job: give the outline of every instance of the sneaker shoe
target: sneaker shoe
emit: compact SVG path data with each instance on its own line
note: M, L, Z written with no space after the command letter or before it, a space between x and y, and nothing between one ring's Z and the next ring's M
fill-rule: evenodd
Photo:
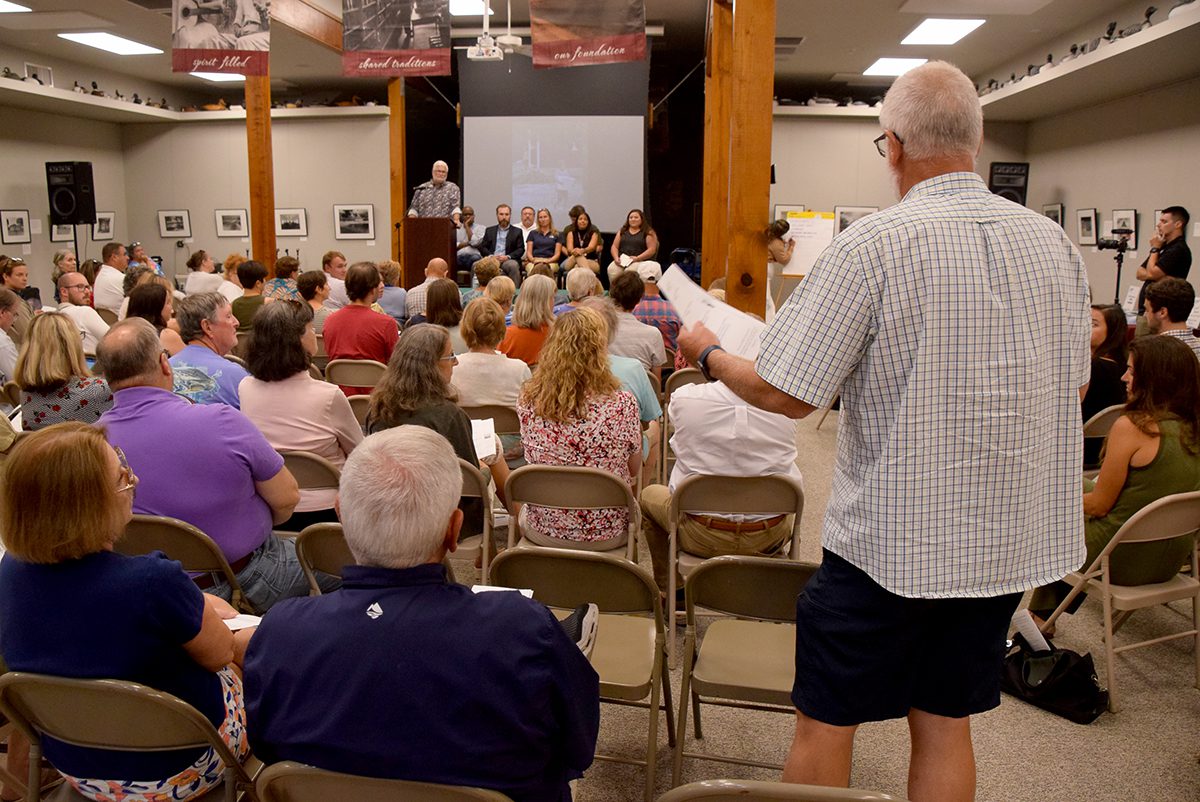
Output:
M590 658L591 653L595 643L599 612L596 603L582 604L574 610L567 618L563 619L560 623L567 635L580 648L584 655Z

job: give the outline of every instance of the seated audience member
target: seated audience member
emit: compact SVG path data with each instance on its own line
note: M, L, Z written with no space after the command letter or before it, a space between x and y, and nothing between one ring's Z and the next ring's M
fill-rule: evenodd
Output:
M346 292L345 281L347 270L347 261L344 255L337 251L327 251L322 258L322 270L326 275L329 291L325 304L332 312L342 308L351 302Z
M470 206L462 206L459 224L456 229L456 259L458 268L462 270L469 269L481 256L479 248L486 230L484 226L476 222L474 209Z
M159 333L161 344L171 357L184 350L185 344L177 330L171 326L174 315L173 299L167 279L158 276L157 280L136 287L130 295L127 317L140 317L149 321Z
M50 280L55 287L55 303L61 303L61 297L58 288L59 280L63 274L78 271L78 264L76 254L70 249L61 249L55 251L52 257L53 266Z
M637 359L647 371L654 373L661 379L661 370L666 360L663 336L657 328L640 322L632 313L644 295L644 284L636 270L626 270L616 277L610 289L610 296L618 311L618 328L610 346L611 353Z
M247 261L246 257L240 254L234 253L226 257L223 266L223 279L217 290L231 304L245 293L237 274L240 265Z
M633 486L642 467L642 439L637 404L632 394L621 389L606 360L607 333L603 318L593 310L581 309L559 318L547 339L537 371L523 389L517 408L525 457L529 464L586 466L607 470ZM521 512L521 533L535 544L554 545L556 540L602 542L619 538L629 527L626 509L564 510L525 505Z
M1184 279L1168 276L1146 285L1144 301L1145 323L1150 333L1170 336L1182 340L1200 358L1200 339L1195 336L1186 322L1195 304L1195 291L1191 284Z
M28 285L28 268L25 262L18 257L0 256L0 281L4 289L8 289L18 296L20 303L16 306L14 319L8 330L14 342L19 346L23 343L28 329L34 317L34 310L21 295Z
M555 287L553 279L540 275L531 275L524 282L513 311L512 321L498 350L507 356L521 360L531 366L537 364L540 353L554 321L553 304Z
M8 669L75 678L109 678L137 682L178 697L199 711L220 733L223 740L240 759L248 753L239 669L248 635L235 636L220 619L234 616L234 610L216 597L203 594L178 564L160 553L127 557L112 549L130 519L134 489L140 482L120 451L108 446L103 430L77 422L57 425L32 434L13 449L3 489L3 541L7 552L0 564L0 648ZM77 746L43 737L45 755L81 796L91 800L176 798L185 787L190 798L222 783L224 766L211 747L157 752L122 752Z
M1126 387L1122 377L1127 368L1127 324L1124 312L1118 305L1091 305L1091 335L1090 339L1091 361L1090 378L1081 400L1082 419L1084 423L1104 408L1126 402ZM1096 467L1099 463L1103 440L1099 438L1087 438L1084 442L1084 467Z
M674 432L670 441L676 459L667 485L647 484L640 497L643 532L649 545L656 583L664 594L668 586L669 553L668 514L672 494L683 480L693 475L711 475L757 477L781 473L802 480L796 461L796 422L780 414L763 411L745 402L720 382L682 386L672 393L669 416ZM706 558L727 554L772 556L789 542L795 515L758 516L690 514L682 510L677 536L680 549ZM676 588L683 588L682 578L677 576Z
M525 232L519 227L511 225L511 208L506 204L499 204L496 209L497 224L487 227L480 245L480 252L485 257L495 257L501 271L514 282L514 286L520 283L521 277L520 263L523 259L525 251Z
M127 315L129 296L134 289L152 281L158 277L153 269L142 265L128 267L123 276L123 297L117 312L117 319L122 321Z
M18 349L10 334L11 326L16 314L17 305L23 302L17 294L0 286L0 377L5 382L12 380L15 374L15 367L18 356Z
M411 319L409 325L428 323L446 328L450 335L454 353L465 353L468 349L460 331L460 327L463 311L461 301L461 294L457 284L449 279L439 279L430 284L428 291L426 312Z
M102 266L100 262L93 258L88 258L80 262L78 268L79 272L83 273L93 288L93 296L95 291L96 277Z
M506 276L500 276L489 281L485 291L485 296L495 301L501 308L507 317L511 312L513 302L516 292L516 287L513 281Z
M564 252L566 256L562 269L567 270L577 267L585 267L595 275L599 275L600 269L599 258L601 243L599 228L591 223L589 214L581 207L575 207L578 213L573 217L572 225L566 230Z
M664 347L672 353L678 352L677 343L678 333L683 324L681 319L671 303L659 293L658 282L662 275L661 267L657 262L645 261L638 265L637 272L643 283L644 295L632 311L633 316L640 322L657 328L662 336Z
M350 304L330 315L326 321L323 334L326 353L331 361L335 359L364 359L387 363L398 341L398 329L395 321L389 316L375 312L370 308L379 294L380 280L378 269L371 262L358 262L347 270L345 285ZM343 386L342 390L348 395L369 394L372 388Z
M1109 432L1097 480L1084 480L1083 502L1087 556L1081 568L1089 566L1125 522L1138 510L1167 495L1200 490L1200 363L1189 348L1174 337L1147 335L1131 342L1128 371L1123 375L1129 391L1125 411ZM1190 538L1184 538L1118 547L1111 556L1111 574L1114 584L1132 585L1162 582L1174 577L1190 552ZM1065 597L1070 587L1061 582L1035 590L1029 609L1045 619Z
M322 457L340 468L351 451L362 439L362 430L345 395L334 385L313 378L307 369L316 350L316 336L311 327L312 312L309 306L291 302L276 302L265 307L256 315L247 346L247 366L250 376L242 380L239 389L242 412L258 427L272 447L279 451L302 451ZM300 500L291 518L275 529L298 532L310 524L337 520L334 511L335 489L300 489Z
M515 800L569 800L568 783L592 763L599 722L598 675L546 608L515 593L480 593L449 581L442 560L455 549L463 515L457 508L462 479L454 452L444 439L422 427L404 426L367 437L346 462L339 492L339 509L346 541L357 565L346 566L342 591L279 604L252 636L246 655L246 705L254 755L269 763L292 760L343 773L494 789ZM329 689L338 688L337 704L328 704ZM315 633L320 632L321 649L312 648ZM448 699L457 712L448 716Z
M265 284L263 290L264 299L271 301L282 300L298 301L302 300L297 288L295 278L299 271L300 264L298 258L286 255L277 259L275 265L275 277L268 280Z
M546 209L542 209L537 212L536 219L536 228L530 231L526 239L526 247L524 261L527 273L533 265L544 264L549 267L552 275L558 272L558 265L562 255L562 246L558 232L554 227L550 212Z
M627 220L615 237L610 249L613 261L608 268L610 288L621 272L636 267L638 262L654 259L658 250L658 241L656 233L649 225L642 210L634 209L628 213Z
M115 314L119 311L121 302L124 297L123 286L124 274L128 266L128 256L124 245L117 242L106 242L101 251L102 266L97 271L93 285L93 301L96 309L107 309Z
M574 267L567 273L566 282L566 290L569 302L557 304L552 311L556 317L579 308L581 302L589 297L603 294L603 289L595 274L585 267Z
M384 285L383 290L378 302L383 311L394 319L398 326L403 326L406 320L406 292L401 285L401 264L391 260L381 262L377 265Z
M462 303L464 307L475 299L483 296L487 285L492 279L502 274L500 258L492 256L485 256L475 262L472 266L472 270L476 286L462 295Z
M250 329L254 316L262 307L265 302L263 291L267 273L266 267L257 261L251 260L245 262L238 267L237 274L244 291L242 296L230 303L235 317L238 321L237 332L246 334Z
M503 312L497 303L488 298L480 298L468 304L463 316L461 333L470 351L458 355L452 374L452 384L458 392L458 403L466 407L492 405L515 408L522 384L531 378L531 371L525 362L507 357L495 350L506 333Z
M434 281L448 277L449 267L445 259L438 258L432 258L425 268L425 278L423 283L407 291L406 300L406 317L410 319L418 315L423 315L426 310L428 288Z
M238 385L248 374L239 364L225 358L237 344L237 322L230 305L220 293L204 293L188 297L179 302L176 312L181 337L186 344L182 351L169 358L174 378L174 391L197 404L225 404L239 409Z
M155 260L150 257L142 242L138 241L134 241L128 246L129 260L129 266L140 266L147 267L154 271L156 275L163 276L162 269Z
M530 266L528 272L528 276L541 275L550 278L553 282L555 279L555 273L549 264L538 263ZM553 306L567 303L570 300L566 290L560 290L556 289L553 299Z
M57 311L68 317L75 323L82 337L82 344L84 352L94 354L99 341L107 331L109 327L91 305L91 288L86 279L81 273L74 271L62 273L58 280L57 294L62 299Z
M222 275L215 272L216 266L210 254L203 250L197 250L187 259L187 266L190 271L185 281L184 288L185 295L193 295L205 292L219 292L223 279Z
M333 311L323 304L329 295L328 281L325 273L321 271L308 271L300 275L297 279L297 287L302 299L314 310L313 327L316 334L323 337L324 322Z
M22 423L25 430L36 430L67 421L95 423L113 403L112 393L104 380L91 375L87 365L76 325L70 318L58 313L43 313L35 318L16 362L13 378L22 390Z
M300 497L297 484L280 457L250 420L238 410L223 404L192 404L172 393L172 371L152 326L142 319L130 319L114 325L99 347L99 363L114 392L114 405L101 419L110 443L120 448L141 479L134 502L135 513L175 517L194 525L216 542L230 564L249 602L263 612L279 599L309 593L308 585L296 557L294 540L273 536L272 527L289 519ZM197 580L201 588L228 600L232 592L226 583L204 575ZM323 577L322 588L335 589L339 583L334 577Z

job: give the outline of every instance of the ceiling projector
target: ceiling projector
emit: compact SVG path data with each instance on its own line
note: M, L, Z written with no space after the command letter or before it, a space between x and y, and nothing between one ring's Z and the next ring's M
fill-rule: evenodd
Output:
M468 48L466 52L467 58L474 61L502 61L504 55L503 51L496 43L495 39L488 34L483 34L478 39L476 44Z

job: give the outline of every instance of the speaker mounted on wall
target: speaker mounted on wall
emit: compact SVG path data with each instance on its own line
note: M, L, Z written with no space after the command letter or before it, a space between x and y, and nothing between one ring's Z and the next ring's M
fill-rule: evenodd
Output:
M92 162L45 162L50 215L50 220L53 225L69 225L92 224L96 223L96 203L93 181Z
M1025 205L1027 192L1029 172L1029 163L992 162L990 166L989 183L989 190L993 193L1018 204Z

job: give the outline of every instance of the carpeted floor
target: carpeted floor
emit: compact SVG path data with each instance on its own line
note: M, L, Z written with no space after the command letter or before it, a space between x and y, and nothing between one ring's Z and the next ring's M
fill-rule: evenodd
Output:
M973 728L978 767L978 799L989 802L1013 802L1074 799L1102 802L1200 800L1200 691L1195 688L1195 666L1190 639L1181 639L1118 656L1116 671L1122 706L1117 714L1106 713L1091 725L1076 725L1005 696L999 708L974 719ZM783 762L792 734L792 716L705 706L703 742L688 738L688 750L737 755L765 762ZM832 413L818 432L816 414L798 425L799 464L804 476L806 500L800 559L820 560L820 527L828 496L837 432L837 413ZM863 725L857 736L852 785L904 796L909 745L904 721ZM642 768L597 760L577 786L578 802L613 802L642 800L644 776ZM640 757L644 752L648 712L638 709L603 704L599 751ZM1059 626L1058 646L1092 652L1104 683L1099 602L1092 600ZM1190 624L1190 606L1181 604L1136 613L1118 636L1118 643L1174 632ZM685 759L682 782L725 777L778 780L778 771ZM660 718L660 751L655 796L669 790L671 774L664 719ZM680 670L671 673L672 694L678 702Z

